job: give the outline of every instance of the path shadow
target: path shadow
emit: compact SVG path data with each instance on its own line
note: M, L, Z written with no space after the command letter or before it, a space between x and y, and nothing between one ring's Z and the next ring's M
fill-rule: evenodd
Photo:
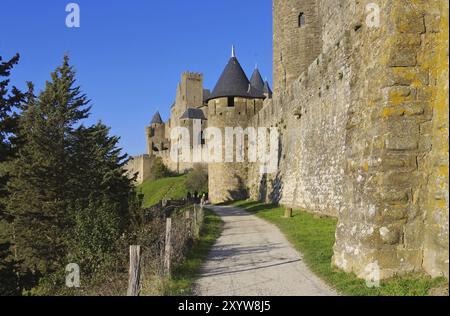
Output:
M238 244L230 244L218 246L214 246L209 255L208 261L215 262L220 262L232 257L238 257L244 255L251 260L247 261L245 260L239 263L234 264L231 266L217 266L215 263L213 268L203 267L201 273L202 277L211 276L223 275L262 269L284 265L301 261L301 258L286 258L284 257L276 258L269 256L261 256L261 254L277 253L276 250L286 247L281 243L268 243L260 246L241 246ZM255 258L260 260L255 261Z
M235 269L237 270L219 272L213 271L218 269L212 269L210 270L214 272L210 272L206 271L209 269L204 269L205 273L202 274L203 277L214 276L225 275L238 273L252 271L270 268L294 263L302 261L300 260L302 259L297 259L295 260L285 261L283 262L272 264L265 265L251 268Z

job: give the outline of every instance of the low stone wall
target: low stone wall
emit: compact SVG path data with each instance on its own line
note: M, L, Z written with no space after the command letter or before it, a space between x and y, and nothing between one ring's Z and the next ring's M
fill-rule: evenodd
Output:
M137 175L136 180L136 184L141 184L149 178L151 173L151 168L152 160L149 155L140 155L142 156L137 156L130 159L126 165L125 168L127 175L131 178Z

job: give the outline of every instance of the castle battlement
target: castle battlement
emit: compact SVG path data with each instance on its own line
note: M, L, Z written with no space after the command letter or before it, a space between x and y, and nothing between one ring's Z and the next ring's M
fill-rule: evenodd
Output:
M187 71L182 73L182 77L185 78L196 80L203 80L203 75L202 73L192 72Z

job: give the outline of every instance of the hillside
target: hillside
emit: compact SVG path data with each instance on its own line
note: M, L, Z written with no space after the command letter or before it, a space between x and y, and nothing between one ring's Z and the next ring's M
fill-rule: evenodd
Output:
M186 197L187 193L185 186L186 175L181 175L183 176L170 177L157 180L150 180L145 182L138 187L139 192L144 195L144 207L149 207L154 205L164 199L180 199Z

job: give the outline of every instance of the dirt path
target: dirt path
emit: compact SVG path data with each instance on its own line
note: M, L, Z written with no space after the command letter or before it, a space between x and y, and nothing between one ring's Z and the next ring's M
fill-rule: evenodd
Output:
M302 261L301 256L289 243L277 228L263 220L240 209L232 207L213 207L214 211L221 216L225 224L222 235L217 241L201 269L200 276L195 286L195 293L200 296L282 296L286 295L297 296L322 296L337 295L328 286L311 272Z

